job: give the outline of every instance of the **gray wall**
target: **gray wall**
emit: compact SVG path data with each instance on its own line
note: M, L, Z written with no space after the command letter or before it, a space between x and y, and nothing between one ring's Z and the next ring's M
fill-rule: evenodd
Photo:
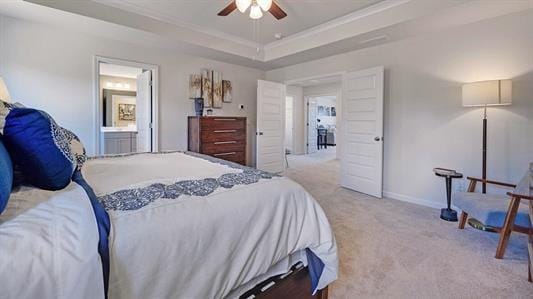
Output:
M421 36L358 51L351 52L267 72L267 80L283 81L345 71L363 69L382 65L386 68L385 91L385 119L384 188L387 196L437 206L444 206L444 183L433 175L432 168L438 166L458 169L466 174L479 176L481 171L481 139L482 109L462 107L461 86L464 82L506 78L513 78L513 105L508 107L489 108L488 175L492 179L515 182L525 173L529 161L533 161L533 12L529 12L506 16L440 32L436 34Z
M305 143L304 137L306 126L305 127L304 114L306 113L306 109L303 97L303 91L302 87L298 86L293 86L289 85L286 92L287 96L293 96L293 154L305 154L306 149L304 145Z
M190 73L199 72L201 68L215 69L222 73L224 79L232 81L233 89L233 103L229 104L225 103L223 109L214 111L216 115L248 116L248 161L254 163L255 159L256 92L257 80L264 77L263 71L182 54L175 50L143 46L72 31L67 29L0 16L0 63L0 72L7 84L14 101L19 101L29 106L48 111L61 125L74 131L82 140L90 153L94 153L95 147L93 104L93 56L98 55L160 65L160 99L159 124L160 150L185 150L187 146L187 115L194 115L193 102L188 99L188 77ZM238 104L244 104L245 110L238 110Z

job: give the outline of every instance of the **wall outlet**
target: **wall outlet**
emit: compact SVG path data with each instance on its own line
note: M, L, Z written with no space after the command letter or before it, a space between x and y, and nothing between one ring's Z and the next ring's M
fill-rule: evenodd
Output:
M240 110L243 110L244 109L244 105L242 104L240 104L239 107Z

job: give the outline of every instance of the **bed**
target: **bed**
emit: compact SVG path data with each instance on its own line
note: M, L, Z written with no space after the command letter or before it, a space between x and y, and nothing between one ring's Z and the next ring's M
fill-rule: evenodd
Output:
M25 186L13 191L6 210L0 217L0 277L2 284L10 287L2 292L9 298L104 298L106 288L109 298L252 298L276 282L279 287L273 287L274 293L287 284L287 293L304 281L309 296L313 293L325 299L327 285L337 278L338 263L336 243L327 219L319 205L301 186L287 178L199 154L187 152L167 152L124 155L89 159L79 173L85 183L73 182L60 191L47 191ZM102 244L101 227L91 197L103 207L110 222L108 239L108 261L98 252Z

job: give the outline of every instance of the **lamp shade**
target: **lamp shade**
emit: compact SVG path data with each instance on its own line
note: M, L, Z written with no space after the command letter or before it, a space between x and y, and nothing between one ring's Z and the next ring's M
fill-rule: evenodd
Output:
M482 106L510 105L512 102L512 80L493 80L491 81L483 81L464 84L462 88L462 96L463 106L469 107Z
M3 80L1 76L0 78L0 99L2 100L6 100L6 101L10 100L10 96L4 81Z

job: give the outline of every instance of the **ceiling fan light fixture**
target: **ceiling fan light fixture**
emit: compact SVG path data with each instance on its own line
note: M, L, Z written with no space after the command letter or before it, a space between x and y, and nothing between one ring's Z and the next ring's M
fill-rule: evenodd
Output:
M269 11L272 5L272 0L256 0L256 3L265 11Z
M260 19L263 15L262 11L261 10L260 6L255 3L251 6L249 17L253 19Z
M245 13L245 12L252 3L252 0L236 0L236 4L238 9L241 13Z

